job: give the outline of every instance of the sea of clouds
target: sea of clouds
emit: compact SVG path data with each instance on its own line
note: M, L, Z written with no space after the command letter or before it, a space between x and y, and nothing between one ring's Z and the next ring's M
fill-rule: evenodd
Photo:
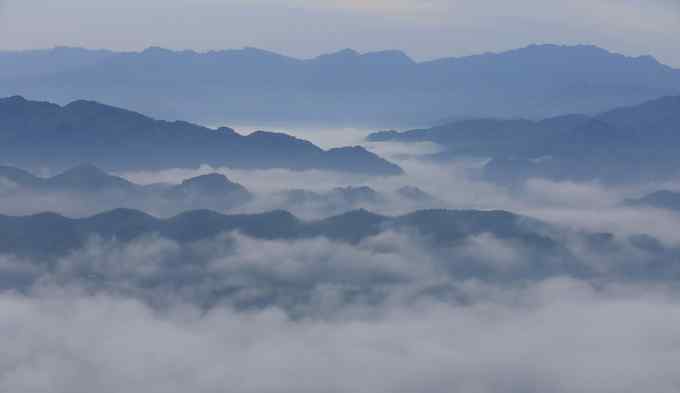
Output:
M82 248L49 260L0 254L0 391L21 393L158 392L468 392L473 393L668 392L680 389L676 363L680 361L680 293L674 281L678 253L680 216L669 212L625 206L621 201L651 188L650 184L620 189L593 183L557 182L533 179L514 191L481 181L471 175L480 162L463 161L442 165L413 158L437 150L431 146L390 145L380 151L404 167L407 175L387 179L317 171L296 172L280 170L247 171L207 167L121 174L139 184L176 183L199 174L222 173L257 193L256 201L233 212L257 212L280 207L271 195L282 190L297 188L319 191L350 185L367 185L386 194L404 185L417 186L437 198L437 207L509 210L552 223L573 260L549 260L516 243L484 233L449 247L435 247L416 233L387 231L353 245L324 238L266 240L230 233L184 245L152 234L126 243L94 237ZM79 217L110 208L116 199L96 200L80 195L34 196L39 199L4 197L0 214L27 214L48 209ZM671 273L663 279L618 275L621 266L646 266L660 262ZM395 199L378 206L366 206L374 212L395 215L426 207ZM576 235L583 231L614 233L614 241L605 250L583 242ZM310 220L338 213L316 206L283 206ZM640 234L656 238L664 252L632 246L627 237ZM578 276L569 263L585 266L596 274ZM545 274L529 274L550 265Z

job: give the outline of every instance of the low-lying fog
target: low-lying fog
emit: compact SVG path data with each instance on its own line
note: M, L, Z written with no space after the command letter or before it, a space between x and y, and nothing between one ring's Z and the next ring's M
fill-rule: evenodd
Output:
M475 236L449 248L434 249L416 234L387 232L354 244L319 238L291 240L256 239L233 232L186 246L154 235L127 243L111 239L93 239L84 247L50 262L13 255L0 255L0 391L7 392L294 392L531 392L664 393L677 390L680 384L676 366L680 359L680 294L674 280L680 245L680 215L669 211L624 205L624 200L672 184L644 184L622 187L532 179L513 190L479 180L474 173L484 160L467 160L442 165L422 158L439 150L434 144L367 144L361 139L372 130L347 130L297 133L324 147L359 143L403 167L406 175L386 178L320 171L255 170L251 171L208 167L117 173L139 185L176 184L199 175L220 173L254 193L254 200L223 213L253 213L283 208L305 219L321 218L358 208L394 216L426 208L500 209L542 220L570 232L612 232L618 241L606 249L567 240L561 246L600 273L593 277L576 277L558 266L547 276L489 280L484 277L461 276L448 269L462 262L479 264L501 277L535 263L557 263L532 259L521 246L486 234ZM36 195L1 195L0 213L13 215L52 211L79 217L118 207L135 207L160 216L170 216L189 206L183 203L158 206L155 198L139 201L70 193ZM642 264L670 266L673 274L661 280L615 275L618 265ZM619 239L642 234L658 239L667 252L636 248ZM380 198L349 200L333 188L369 186ZM280 192L293 189L312 191L321 196L299 201L282 198ZM424 194L398 193L401 187L415 187Z
M622 203L629 198L635 198L658 189L680 189L680 185L674 183L629 185L616 187L593 182L559 182L543 179L530 179L519 189L510 189L477 179L475 170L483 166L485 159L469 159L443 164L427 160L425 156L441 151L434 143L370 143L362 139L372 131L351 129L349 137L344 135L345 129L325 131L311 139L316 143L330 147L354 143L362 145L371 151L400 165L405 171L405 175L393 177L377 177L319 171L256 170L248 171L203 166L195 169L178 169L162 171L143 171L120 174L130 180L142 184L151 184L160 182L175 183L198 175L218 172L264 196L255 203L240 210L248 212L279 208L286 208L303 217L316 218L340 213L336 210L323 211L316 206L282 206L266 195L278 191L292 189L302 189L323 192L337 187L366 186L386 194L406 186L416 187L434 197L436 201L427 203L397 200L370 205L343 206L347 208L363 208L388 215L403 214L415 209L444 207L454 209L501 209L527 215L544 220L595 231L637 233L648 233L665 240L680 241L680 235L676 235L672 229L680 222L680 216L669 212L646 208L632 208ZM285 131L304 138L312 136L310 131L295 133L292 128Z

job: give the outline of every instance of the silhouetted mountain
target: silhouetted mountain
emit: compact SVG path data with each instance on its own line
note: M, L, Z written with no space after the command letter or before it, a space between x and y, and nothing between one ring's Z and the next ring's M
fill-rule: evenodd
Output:
M205 209L226 210L246 204L253 199L253 195L242 185L232 182L223 174L210 174L188 179L177 185L168 184L148 186L139 185L117 176L111 175L90 164L86 164L75 167L55 176L47 178L38 177L20 169L5 166L0 168L0 185L5 185L0 190L7 196L12 195L19 200L36 196L44 197L63 198L67 204L78 203L102 209L110 209L116 206L146 208L151 206L159 209L155 211L167 211L174 212L195 209Z
M159 219L136 210L118 209L86 218L72 219L50 213L19 217L0 216L0 253L29 258L36 257L45 267L95 240L101 242L115 241L124 243L134 240L163 239L176 241L182 249L198 261L205 258L210 248L200 248L211 240L229 248L229 240L220 236L235 232L257 239L276 240L298 240L322 237L333 241L354 244L380 234L390 235L397 233L421 244L442 262L438 269L457 278L466 277L485 278L508 275L521 279L554 275L596 276L603 273L592 264L591 254L581 255L583 246L591 253L610 253L621 247L636 247L640 253L634 262L620 261L605 273L628 276L638 279L655 277L668 280L678 276L676 263L680 250L667 247L647 235L636 235L626 239L618 239L607 233L573 232L526 217L502 211L454 210L424 210L396 217L375 214L365 210L357 210L319 220L304 221L285 211L275 211L259 214L224 215L208 210L189 211L167 219ZM521 258L511 266L490 266L485 257L466 251L472 243L476 247L499 247L494 242L502 242L503 247L511 247L514 259ZM183 259L169 267L173 272L190 274L178 267L187 266ZM574 243L580 251L573 252Z
M213 173L188 179L179 184L162 183L146 185L135 184L123 178L109 174L90 164L84 164L48 178L35 176L29 172L14 167L0 166L0 193L4 198L3 212L7 214L31 214L46 209L62 214L79 217L119 207L143 210L162 217L172 216L182 211L201 209L225 211L243 207L248 211L259 210L289 210L307 218L328 216L362 208L383 212L388 212L446 207L447 205L416 187L403 187L392 192L378 191L366 186L354 186L338 187L324 191L312 191L299 189L253 194L243 185L233 182L223 174ZM49 201L48 205L42 206L43 201Z
M538 122L523 120L479 119L475 120L466 120L433 128L412 130L400 133L394 132L380 132L369 135L367 139L373 142L395 141L402 142L419 142L428 141L437 143L448 148L445 154L489 156L493 154L526 150L531 150L535 146L540 144L542 139L548 135L548 130Z
M4 162L25 167L69 167L84 161L114 170L189 167L196 167L202 164L249 169L284 168L296 170L319 169L379 175L391 175L403 173L401 169L360 147L337 148L325 151L309 142L285 134L259 131L243 137L227 127L214 130L181 121L170 122L155 120L137 113L89 101L75 101L63 107L54 104L30 101L17 96L0 100L0 154Z
M29 172L22 169L6 166L0 167L0 178L11 181L18 187L28 191L42 192L51 191L62 191L78 193L83 192L105 192L114 190L128 192L138 191L139 186L128 181L120 177L111 175L90 164L83 164L72 168L58 175L48 178L37 177Z
M644 196L638 199L629 199L625 201L627 205L636 206L651 207L676 211L680 211L680 192L676 192L667 190L660 190Z
M367 209L372 211L385 212L438 208L443 208L447 206L444 202L440 201L418 188L408 186L400 188L391 192L377 191L370 187L364 186L349 186L345 187L337 187L327 191L312 191L301 189L295 189L276 192L268 197L266 207L289 210L307 217L327 216L359 209Z
M305 60L297 59L254 48L201 53L153 48L134 53L120 53L63 48L42 51L0 52L0 95L18 94L44 98L63 103L78 97L86 97L119 105L130 105L159 117L177 117L179 113L191 120L213 123L244 120L348 121L354 123L416 122L421 123L451 116L546 117L562 113L593 113L680 92L680 72L658 62L650 56L627 57L592 46L535 45L511 51L456 58L447 58L417 63L400 51L386 51L362 54L350 49Z
M134 191L138 186L120 177L111 175L91 164L83 164L75 167L44 181L44 186L53 189L75 192L102 191L112 190L129 191Z
M33 255L54 256L63 255L85 244L92 236L127 241L147 235L157 234L179 242L192 242L212 238L222 233L236 231L252 237L266 239L285 239L322 237L345 242L356 242L387 230L401 230L416 231L438 243L451 244L466 237L487 233L503 239L512 239L542 248L555 246L554 241L544 235L545 225L507 212L485 211L457 211L435 210L419 211L405 216L393 217L378 215L362 209L316 221L303 221L284 211L247 215L224 215L207 210L191 211L166 219L158 219L136 210L118 209L83 219L71 219L49 213L20 217L0 216L0 252L21 255Z
M192 178L184 181L180 184L167 190L163 195L168 198L174 201L183 203L189 206L201 206L204 208L225 209L242 205L252 200L253 196L246 188L239 184L230 181L226 176L219 174L210 174Z
M326 191L320 192L301 189L296 189L281 191L272 194L267 201L268 208L275 208L288 210L303 214L307 216L311 214L313 217L326 216L333 214L338 214L357 209L362 208L376 209L388 202L388 196L382 194L369 187L363 186L348 186L346 187L339 187Z
M372 188L365 186L348 186L346 187L338 187L326 192L316 192L300 189L286 190L279 193L288 204L321 203L334 203L347 205L366 204L378 203L385 198Z
M433 203L437 202L436 198L421 189L417 187L411 186L406 186L399 188L396 192L397 195L407 200L417 203Z
M617 109L594 116L575 115L563 116L540 121L487 119L462 121L427 129L419 129L399 133L391 131L371 134L368 139L372 141L393 141L408 142L431 141L443 146L446 150L432 158L443 160L472 156L493 158L486 168L486 177L495 181L520 180L529 177L545 177L582 180L599 178L605 181L619 182L648 180L677 174L680 157L678 149L680 145L680 97L664 97L636 106Z
M221 174L210 174L206 175L198 176L184 181L172 191L185 194L193 194L198 193L202 194L225 195L233 193L247 193L245 187L231 181L225 176Z

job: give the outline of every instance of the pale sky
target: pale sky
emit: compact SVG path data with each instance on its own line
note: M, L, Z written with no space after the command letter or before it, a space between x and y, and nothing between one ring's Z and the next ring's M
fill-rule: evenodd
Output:
M253 46L299 57L310 57L348 47L363 51L400 48L418 60L440 57L457 56L511 49L534 43L593 44L618 52L631 55L651 54L663 62L680 68L680 0L329 0L115 0L0 0L0 49L44 48L63 45L122 50L140 50L149 46L201 50L236 48Z

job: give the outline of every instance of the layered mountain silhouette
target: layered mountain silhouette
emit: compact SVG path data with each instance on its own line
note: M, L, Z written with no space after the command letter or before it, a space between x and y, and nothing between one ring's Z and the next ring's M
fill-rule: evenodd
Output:
M662 96L680 93L680 71L659 63L651 56L627 57L593 46L532 45L528 47L505 52L416 62L402 52L394 50L362 54L350 49L309 59L298 59L254 48L205 52L175 51L154 47L141 52L94 51L77 48L58 48L40 51L0 52L0 95L21 95L46 98L61 103L84 97L123 106L129 105L159 117L181 117L196 121L219 123L225 120L336 121L371 124L434 121L448 117L488 116L499 117L547 117L564 113L595 113L619 106L634 104Z
M138 186L123 178L109 174L91 164L82 164L55 176L44 180L42 188L47 189L68 191L71 192L98 192L116 190L131 192L137 191ZM0 169L0 177L3 173Z
M669 96L650 101L640 105L616 109L592 116L580 115L570 115L551 118L539 121L523 120L482 119L460 121L428 129L420 129L403 132L385 131L372 134L367 138L373 142L388 141L411 142L430 141L441 145L447 150L432 157L439 160L455 159L468 156L487 157L493 159L486 167L486 177L500 182L531 177L546 177L562 179L590 179L599 178L606 181L635 181L676 175L680 157L678 149L680 139L680 96Z
M209 174L188 179L177 185L163 184L144 186L133 183L123 178L109 174L91 164L82 164L55 176L46 178L36 176L24 170L6 166L0 166L0 196L30 197L34 195L57 197L61 195L83 202L87 202L95 206L103 205L109 209L117 203L121 206L155 206L162 210L165 206L171 211L201 208L208 209L225 210L244 205L253 199L254 195L241 185L230 180L222 174Z
M0 178L13 183L16 188L27 190L33 190L41 192L48 191L91 192L104 192L116 190L125 191L141 191L141 187L123 178L109 174L95 166L91 164L81 164L52 177L46 178L36 176L25 170L8 166L0 166Z
M242 185L232 181L223 174L213 173L186 179L179 184L159 183L142 185L131 182L124 178L110 174L91 164L82 164L51 177L39 177L25 170L8 166L0 166L0 198L4 198L6 212L17 213L8 206L20 205L17 215L35 213L44 208L39 201L50 200L49 209L62 214L80 216L121 207L143 210L165 217L189 210L202 209L225 211L243 207L249 210L286 210L298 213L303 212L306 216L323 217L363 208L372 210L398 208L402 211L446 207L445 203L417 187L407 186L391 191L379 191L367 186L354 186L338 187L325 191L314 191L302 189L292 189L254 194Z
M179 185L170 188L162 195L165 197L189 207L192 206L200 206L204 208L220 208L224 209L243 205L251 201L255 197L245 187L237 183L232 182L225 176L221 174L209 174L188 179L184 181Z
M52 213L46 213L22 217L0 216L0 252L21 255L36 255L55 256L62 255L81 247L92 237L122 241L127 241L154 234L183 243L210 239L220 234L235 231L258 239L297 239L315 237L326 237L333 240L353 243L388 230L408 230L417 231L423 236L436 243L450 244L470 236L488 233L503 239L513 240L544 249L553 249L557 247L556 241L546 233L547 225L524 217L501 211L481 211L425 210L398 217L382 216L362 209L320 220L304 221L285 211L274 211L266 213L247 215L224 215L208 210L189 211L167 219L159 219L137 210L117 209L112 211L81 219L72 219Z
M348 186L346 187L337 187L327 191L313 191L302 189L296 189L286 190L274 193L270 206L297 212L313 212L315 216L322 215L337 214L358 209L364 209L375 210L392 206L402 208L406 207L410 210L445 207L445 203L417 187L405 186L391 192L385 191L377 191L367 186Z
M460 277L488 278L493 276L514 277L521 279L566 274L576 276L621 275L639 279L645 278L672 279L677 276L676 260L679 250L664 247L654 238L644 235L635 235L625 239L616 239L612 234L602 233L570 232L537 220L503 211L457 210L423 210L400 216L379 215L365 210L357 210L322 219L307 221L281 210L255 214L225 215L208 210L189 211L170 218L160 219L137 210L117 209L85 218L71 219L51 212L28 216L0 216L0 253L35 260L47 267L94 242L101 245L111 241L124 244L134 241L172 240L185 249L188 255L200 255L201 245L207 246L211 241L229 248L228 234L237 233L254 239L284 241L324 238L339 243L356 244L378 235L389 233L398 233L422 244L440 261L442 273ZM576 242L579 250L586 246L591 253L608 253L624 245L637 248L641 259L631 263L622 260L607 273L600 272L588 258L573 251L569 242ZM482 255L468 254L466 248L481 241L476 239L482 239L490 248L494 241L504 243L522 258L517 264L505 268L489 265ZM171 271L180 273L185 262L172 264ZM646 263L654 264L651 270Z
M245 136L225 127L215 130L180 121L171 122L156 120L134 112L89 101L75 101L65 106L42 102L30 101L18 96L0 100L0 153L3 162L30 168L48 167L64 168L73 166L81 162L89 162L111 170L197 167L202 164L248 169L285 168L295 170L318 169L380 175L394 175L402 173L401 168L358 146L324 150L309 142L285 134L261 131Z

